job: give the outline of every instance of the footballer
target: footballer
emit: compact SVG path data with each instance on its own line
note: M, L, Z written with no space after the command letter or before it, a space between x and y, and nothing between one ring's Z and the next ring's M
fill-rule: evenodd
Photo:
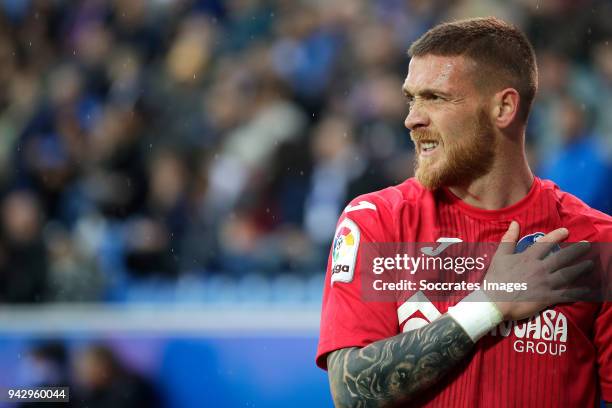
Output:
M401 184L361 196L351 201L340 216L328 263L323 299L321 329L316 359L317 366L327 370L334 403L340 407L408 406L413 407L598 407L601 401L612 402L612 306L607 302L576 301L582 292L572 282L593 270L593 261L579 259L589 250L590 243L612 242L612 217L592 209L551 182L535 177L528 166L525 150L525 128L537 87L537 69L533 48L521 31L501 20L492 17L456 21L435 26L411 45L408 72L402 88L410 108L404 123L415 145L417 159L415 175ZM528 291L514 291L512 301L501 301L486 290L475 290L454 304L428 298L426 294L417 290L410 299L370 303L361 297L360 249L365 243L406 243L433 242L441 246L428 249L435 255L456 242L484 242L501 243L489 263L485 277L488 282L522 281L530 288L538 288L546 295L533 300ZM553 253L550 249L563 242L568 244Z

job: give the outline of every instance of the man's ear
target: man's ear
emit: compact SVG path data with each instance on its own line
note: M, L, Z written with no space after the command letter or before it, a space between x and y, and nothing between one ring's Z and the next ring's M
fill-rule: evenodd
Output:
M511 125L518 114L520 98L520 96L517 90L513 88L506 88L494 94L493 99L493 105L492 118L494 123L500 128L506 128Z

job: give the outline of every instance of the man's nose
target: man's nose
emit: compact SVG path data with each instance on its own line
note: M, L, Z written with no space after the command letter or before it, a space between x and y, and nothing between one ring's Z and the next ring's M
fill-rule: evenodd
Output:
M404 123L405 127L410 130L414 130L419 128L429 126L429 116L417 105L412 106L406 118Z

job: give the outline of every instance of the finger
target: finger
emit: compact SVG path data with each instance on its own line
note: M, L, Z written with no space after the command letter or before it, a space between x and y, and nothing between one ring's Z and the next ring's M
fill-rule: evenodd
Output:
M538 259L543 259L551 250L555 245L561 242L567 238L570 232L565 228L559 228L545 235L541 238L533 245L524 252L529 256Z
M545 267L552 271L554 271L568 265L578 258L587 253L591 247L590 242L582 241L570 245L557 252L552 254L543 260Z
M575 288L570 288L556 291L553 296L554 300L554 304L561 303L568 303L580 301L585 301L591 299L594 295L591 288L586 287L579 287Z
M502 237L500 244L498 248L497 253L502 254L506 254L508 255L514 253L515 247L519 237L520 229L518 222L512 221L509 226L508 229Z
M593 262L590 260L586 260L577 264L560 269L550 275L551 288L555 289L559 289L565 287L575 281L579 277L589 272L593 269Z

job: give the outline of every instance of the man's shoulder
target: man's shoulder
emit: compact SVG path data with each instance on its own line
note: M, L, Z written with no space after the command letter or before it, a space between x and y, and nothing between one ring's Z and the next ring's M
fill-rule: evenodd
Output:
M612 217L591 207L580 199L572 194L562 190L553 182L549 180L541 180L541 184L543 189L554 201L561 217L564 223L568 223L568 227L574 226L574 227L586 230L591 229L596 236L594 236L595 240L601 242L612 242Z
M384 214L390 214L396 211L397 208L404 205L416 205L425 194L431 194L414 178L410 178L396 185L372 192L360 195L351 200L344 210L346 214L354 213L358 216L360 210L368 210L378 211Z
M340 218L341 224L346 218L353 222L357 227L373 239L382 242L390 242L396 239L400 224L410 218L418 216L418 209L426 204L425 196L432 194L413 178L410 178L399 184L358 196L350 201L343 211Z

